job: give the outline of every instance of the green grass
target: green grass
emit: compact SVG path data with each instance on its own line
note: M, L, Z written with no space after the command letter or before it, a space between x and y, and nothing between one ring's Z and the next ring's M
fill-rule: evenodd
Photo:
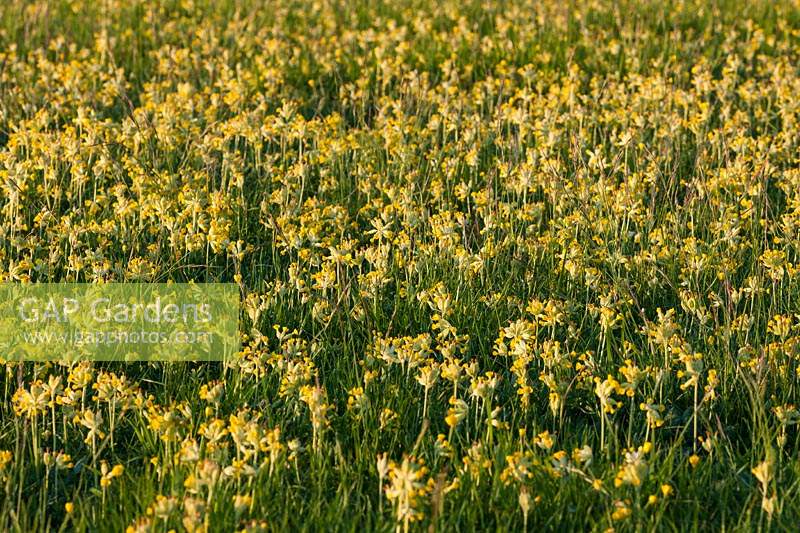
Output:
M14 394L76 371L60 364L7 363L0 381L0 447L13 455L0 470L0 528L10 530L123 530L145 517L156 531L187 528L193 498L204 505L198 522L214 532L265 524L268 530L403 530L375 466L378 454L424 461L430 482L416 505L421 517L410 529L459 530L787 530L799 520L796 411L782 423L773 409L798 403L798 151L796 94L800 85L800 11L790 2L531 2L176 2L62 2L8 2L0 11L0 280L43 282L131 281L134 258L150 266L148 281L240 282L244 304L241 313L244 354L234 363L95 363L88 384L73 383L79 405L43 405L26 416ZM243 455L229 435L214 452L200 426L244 411L260 417L250 427L262 437L279 427L281 448L272 462L264 449L243 462L260 468L250 476L225 477L193 494L186 483L212 461L222 471ZM505 329L520 319L534 328L524 372L531 387L528 407L520 399L513 358L494 353ZM423 363L448 363L464 363L458 393L470 409L454 429L446 423L454 386L442 376L426 398L415 378ZM602 420L593 378L624 381L625 358L647 371L632 399L615 391L620 407ZM300 391L286 386L291 364L305 371L299 384L323 388L328 413L318 435ZM387 364L376 348L381 341L430 334L430 349L406 353L412 364ZM614 486L628 450L642 446L652 442L641 484ZM112 373L126 376L133 389L117 393L126 410L93 399L92 385ZM487 410L469 389L487 371L501 378L490 400L504 426L487 430ZM716 370L716 398L700 402L680 372L690 354L702 354L698 397ZM99 452L84 442L87 429L72 420L86 408L104 415ZM552 454L586 446L594 451L593 463L558 472ZM515 451L530 454L530 475L519 481L502 475ZM664 426L649 430L640 402L663 404ZM533 300L557 305L562 317L553 325L527 308ZM652 335L666 309L675 309L673 335L663 343ZM158 496L175 497L174 509L163 519L147 512ZM769 458L775 472L763 493L752 469ZM200 398L200 387L215 380L225 384L218 404ZM44 464L44 453L68 452L72 465L59 470ZM150 419L168 410L178 418L173 432L151 426ZM362 385L367 403L360 412L348 407L349 391ZM764 252L784 251L780 277L769 271ZM562 405L552 412L543 373L555 381ZM104 489L100 462L125 467ZM791 326L784 336L767 326L776 314L787 317ZM178 450L194 438L201 457L181 460ZM610 308L617 324L604 333L598 311ZM554 447L544 451L533 438L548 430ZM525 518L518 498L526 492L536 499ZM235 495L253 497L246 510L234 510ZM437 293L452 300L444 313L430 297ZM457 334L442 333L437 315L443 315ZM296 331L281 342L272 326ZM315 285L330 265L331 286ZM559 342L560 354L549 364L551 342ZM352 255L337 262L331 247ZM761 503L777 495L771 514ZM302 446L290 459L289 442ZM696 436L714 442L704 450Z

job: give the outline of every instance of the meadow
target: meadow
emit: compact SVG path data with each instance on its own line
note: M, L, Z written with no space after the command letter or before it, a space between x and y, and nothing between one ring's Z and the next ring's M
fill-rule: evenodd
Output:
M228 362L21 362L0 360L0 530L9 531L597 531L791 531L800 521L800 307L800 4L795 0L574 0L286 0L7 0L0 4L0 282L225 282L239 285L241 351Z

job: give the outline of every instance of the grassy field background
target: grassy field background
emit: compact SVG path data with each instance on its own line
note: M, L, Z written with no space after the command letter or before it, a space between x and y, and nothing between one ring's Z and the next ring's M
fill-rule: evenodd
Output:
M234 282L240 285L242 352L230 363L5 363L0 385L0 530L170 531L391 530L792 530L800 519L798 442L800 179L800 7L797 2L675 1L262 1L12 0L0 4L0 282Z

